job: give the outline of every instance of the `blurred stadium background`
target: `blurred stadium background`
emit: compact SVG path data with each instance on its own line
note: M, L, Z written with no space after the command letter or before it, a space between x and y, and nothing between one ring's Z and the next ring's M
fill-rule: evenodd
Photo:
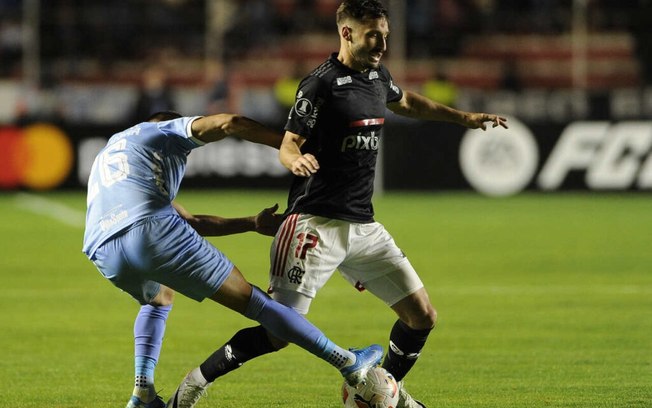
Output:
M474 189L490 195L510 195L525 190L649 190L652 186L652 121L652 90L649 86L652 69L652 0L387 0L393 24L386 62L399 85L461 109L509 115L513 126L508 132L494 131L481 139L455 126L422 123L389 117L383 149L379 188L438 191ZM299 78L339 48L333 17L339 0L131 0L89 1L67 0L1 0L0 5L0 131L0 189L83 188L93 155L109 134L144 117L151 110L171 107L189 116L230 110L244 114L281 130ZM279 187L287 185L287 173L277 165L274 152L229 139L209 152L193 153L186 186Z

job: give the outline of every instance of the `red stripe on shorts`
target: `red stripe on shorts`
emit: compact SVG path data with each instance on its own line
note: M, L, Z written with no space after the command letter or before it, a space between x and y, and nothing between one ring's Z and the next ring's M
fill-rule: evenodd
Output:
M296 227L297 220L299 216L298 214L291 214L285 221L282 228L277 245L276 245L274 257L274 264L271 275L281 277L283 276L283 269L285 266L290 248L290 244L293 238Z

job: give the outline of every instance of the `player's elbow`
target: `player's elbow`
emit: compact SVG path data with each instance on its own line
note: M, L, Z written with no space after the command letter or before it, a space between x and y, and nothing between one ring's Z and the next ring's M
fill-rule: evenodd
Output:
M184 218L187 223L201 236L205 236L207 233L206 229L204 228L204 224L201 219L191 214L187 213L185 214L181 214L182 218Z

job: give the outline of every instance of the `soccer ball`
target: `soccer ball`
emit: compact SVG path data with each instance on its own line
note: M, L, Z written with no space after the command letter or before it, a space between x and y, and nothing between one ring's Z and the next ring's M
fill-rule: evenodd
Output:
M399 394L397 382L391 374L381 367L371 368L366 377L366 382L355 387L350 386L345 381L342 386L342 397L345 408L396 408L399 398Z

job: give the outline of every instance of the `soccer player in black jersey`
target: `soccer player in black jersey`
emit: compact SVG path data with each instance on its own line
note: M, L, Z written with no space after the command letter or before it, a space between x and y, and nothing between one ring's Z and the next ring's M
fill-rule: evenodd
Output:
M364 288L385 302L399 317L390 332L390 347L382 365L400 382L399 408L426 407L405 391L402 380L415 363L436 321L436 312L417 273L384 227L374 220L372 199L376 159L387 108L400 115L426 120L453 122L471 129L486 129L486 123L507 128L505 118L492 114L463 112L437 103L413 92L401 90L393 81L389 72L380 62L386 50L389 27L388 12L378 0L345 0L337 10L337 24L340 40L340 51L332 55L301 82L287 122L285 135L280 150L280 160L295 176L290 190L285 220L275 237L271 252L270 293L274 299L306 314L317 292L327 281L336 269L357 288ZM197 369L209 383L253 358L277 350L287 345L266 335L261 326L241 330Z

